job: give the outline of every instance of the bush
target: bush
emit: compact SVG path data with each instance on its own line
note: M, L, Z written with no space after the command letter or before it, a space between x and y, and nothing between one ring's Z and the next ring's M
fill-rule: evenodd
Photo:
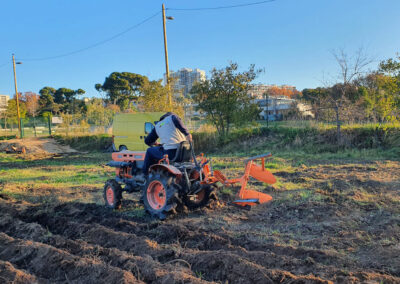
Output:
M73 136L57 135L53 137L62 144L68 145L77 150L86 151L103 151L112 145L112 136L105 134L99 135L89 135L77 136Z
M9 135L7 136L0 136L0 140L6 140L15 139L16 137L16 135Z
M339 146L337 143L337 134L336 126L323 125L300 127L292 127L284 125L276 124L274 126L268 127L249 127L232 131L228 136L220 137L214 132L202 132L193 134L193 138L196 144L195 148L196 152L218 152L225 153L243 151L247 148L256 148L254 147L279 149L286 148L300 148L306 151L315 152L335 152L341 149L347 149L352 148L363 149L380 148L389 149L400 146L400 125L395 124L385 125L376 124L343 126L341 132L342 142Z

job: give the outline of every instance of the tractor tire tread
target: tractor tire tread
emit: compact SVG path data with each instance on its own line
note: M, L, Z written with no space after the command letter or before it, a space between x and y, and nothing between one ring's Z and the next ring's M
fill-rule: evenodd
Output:
M215 190L212 186L208 186L210 187L203 189L206 191L203 200L197 203L193 202L186 196L184 196L183 200L184 204L189 210L193 210L205 207L208 207L212 201L213 200L218 200L218 198L215 192Z
M121 208L122 198L122 189L121 187L115 179L110 179L106 181L103 192L103 197L105 201L105 205L107 208L114 209L119 209ZM113 205L109 205L107 201L106 192L106 191L109 186L111 186L113 189L115 193L115 198L116 200L114 204Z
M158 219L163 220L172 215L176 214L176 208L179 202L179 198L177 198L177 190L174 185L175 177L170 175L166 173L159 172L155 172L152 176L150 176L148 180L144 190L141 199L147 212L153 217ZM147 199L147 189L150 183L155 180L159 180L164 186L166 191L166 203L164 207L160 210L155 210L148 204Z

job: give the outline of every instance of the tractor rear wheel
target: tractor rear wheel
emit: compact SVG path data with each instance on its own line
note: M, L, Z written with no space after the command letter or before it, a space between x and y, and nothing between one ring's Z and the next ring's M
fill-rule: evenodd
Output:
M112 209L119 209L121 206L122 194L122 190L120 185L113 179L109 179L106 183L104 187L103 197L104 197L106 207Z
M143 192L142 199L145 208L148 213L154 217L163 220L168 216L172 214L176 213L175 209L177 206L178 199L178 195L177 188L173 185L175 185L175 177L167 173L163 172L153 172L150 176L146 184L145 188Z
M207 206L210 202L211 199L215 200L218 198L217 197L212 186L208 185L202 187L204 188L195 195L190 196L186 195L183 197L183 201L186 206L191 210Z

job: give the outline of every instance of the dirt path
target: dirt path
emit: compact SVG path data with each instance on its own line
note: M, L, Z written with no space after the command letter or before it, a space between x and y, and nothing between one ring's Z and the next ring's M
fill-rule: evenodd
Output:
M301 174L294 172L281 172L275 173L280 179L307 182L311 188L318 188L313 196L296 199L289 195L290 191L274 192L275 202L259 206L248 212L228 206L212 210L205 209L181 215L163 222L154 221L148 217L128 216L122 212L111 212L100 205L74 202L55 204L33 204L14 200L4 195L0 198L0 279L20 283L76 283L80 282L91 283L204 283L208 282L229 283L400 283L400 222L398 201L400 168L400 163L377 163L373 165L349 165L337 166L329 165L303 169ZM124 200L125 207L136 201Z
M51 138L27 138L23 139L13 139L0 142L0 152L4 152L12 146L13 146L19 149L25 148L27 154L59 154L72 153L76 153L77 151L66 145L61 145L55 140Z

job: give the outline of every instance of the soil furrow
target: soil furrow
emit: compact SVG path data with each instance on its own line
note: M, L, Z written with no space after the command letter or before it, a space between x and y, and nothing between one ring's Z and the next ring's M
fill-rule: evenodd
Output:
M145 215L137 201L124 198L122 211L111 211L98 204L78 202L74 199L69 202L61 202L50 198L37 205L15 200L6 194L0 196L0 230L13 240L11 247L16 250L17 244L22 244L21 257L1 258L8 265L7 272L14 271L35 279L41 283L76 281L50 275L36 273L28 264L39 248L57 252L66 263L85 263L85 268L92 263L114 271L118 269L131 273L135 280L151 283L174 283L178 282L195 283L214 281L225 283L327 283L331 281L338 283L355 283L366 282L399 283L399 216L398 199L393 188L398 184L398 166L388 171L393 163L386 164L376 164L373 171L350 165L337 169L331 165L305 168L302 174L281 171L276 174L282 183L280 188L269 187L266 191L274 193L274 202L254 207L250 212L238 210L228 206L213 210L204 209L180 214L163 222L156 221ZM73 194L87 192L86 188L75 187ZM32 243L33 253L24 247ZM1 247L0 255L7 248ZM70 265L67 269L74 269L75 265ZM285 190L286 185L294 187Z
M32 284L43 283L48 282L44 279L39 279L33 275L30 274L26 271L15 268L10 262L1 261L0 259L0 283L5 283L26 284Z
M171 248L167 249L152 240L123 232L115 232L106 227L96 224L88 225L69 221L62 217L57 218L48 216L45 219L42 214L36 221L54 233L60 234L69 239L77 240L81 239L91 244L95 244L103 247L114 248L137 255L143 256L147 255L163 263L174 261L178 259L184 260L192 266L192 270L202 275L207 281L222 281L225 279L240 283L264 283L269 278L264 275L276 275L276 271L262 267L256 263L260 262L268 267L276 267L276 258L283 258L274 254L268 255L262 252L257 253L254 255L261 255L255 260L250 253L245 252L243 257L232 252L227 257L228 260L236 260L242 267L243 271L261 270L263 277L256 276L257 274L251 273L252 276L244 278L235 274L236 268L229 264L223 267L218 267L216 272L207 265L208 274L213 273L209 276L203 276L201 271L202 266L198 264L204 263L213 262L215 256L215 251L209 251L205 253L187 248L183 249L179 247L175 249ZM316 283L326 283L326 281L320 278L312 276L296 276L280 269L282 278L278 281L291 281L299 279L310 279ZM292 259L284 259L287 263L287 268L292 268L296 266L296 261ZM221 269L226 272L232 273L233 277L229 278L226 274L220 272ZM207 259L201 259L203 255ZM307 269L310 273L313 270ZM199 254L199 259L195 258Z
M70 254L64 251L45 244L31 241L13 238L4 233L0 233L0 259L11 263L20 269L23 269L36 276L46 278L52 282L93 283L140 283L132 273L116 268L110 267L92 259L78 257Z
M187 266L181 267L171 264L162 264L149 257L134 256L124 251L119 250L115 248L104 248L100 246L89 244L81 240L74 240L66 239L62 236L53 234L49 231L36 223L26 223L20 220L15 219L9 215L5 215L0 221L0 230L15 238L30 239L34 241L44 243L66 251L73 255L96 260L105 263L109 266L117 267L131 272L139 279L148 283L164 283L169 281L187 283L201 283L206 282L195 277Z
M203 252L213 261L212 254L222 251L230 253L230 257L244 260L250 265L260 265L269 269L278 269L300 275L312 274L323 278L342 273L338 263L345 269L349 268L350 264L335 255L330 255L323 251L270 244L263 244L248 240L233 239L222 232L222 236L201 230L193 232L194 228L190 225L164 224L150 228L146 227L145 232L139 231L142 236L125 232L127 228L133 228L133 223L115 218L110 219L117 221L117 231L111 226L105 226L98 224L79 223L80 218L62 217L57 216L64 215L62 211L46 213L42 211L34 212L36 208L27 210L21 217L32 222L39 222L41 226L48 229L51 233L60 235L64 238L79 241L83 240L88 243L107 248L126 252L140 257L150 256L157 264L170 262L180 258L186 260L196 269L197 262L193 262L192 257ZM250 243L253 250L246 250L246 243ZM224 275L221 279L206 278L204 279L222 281ZM359 270L353 264L352 269ZM77 212L72 207L68 210ZM329 265L336 262L336 267ZM150 234L151 238L146 237L145 234ZM165 244L170 244L167 249ZM25 215L28 211L30 215ZM285 273L285 278L289 277ZM176 240L178 245L174 244ZM69 219L76 220L73 222ZM257 282L257 279L252 279Z

